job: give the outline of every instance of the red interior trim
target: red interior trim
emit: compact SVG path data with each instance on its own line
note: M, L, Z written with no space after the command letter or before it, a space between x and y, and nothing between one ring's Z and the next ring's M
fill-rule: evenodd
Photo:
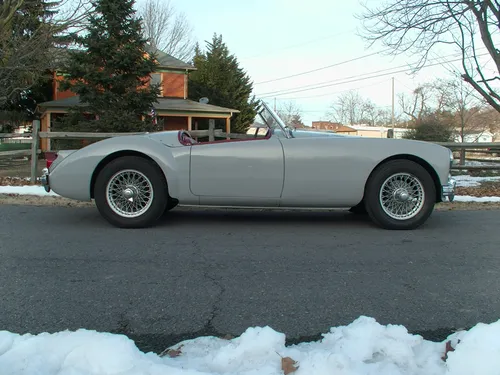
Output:
M210 144L223 143L243 141L247 141L266 140L271 138L272 133L269 129L265 137L260 137L240 139L227 139L217 140L205 142L198 142L194 141L194 143L190 142L189 139L193 139L189 135L188 131L180 130L178 134L178 138L180 143L186 146L190 146L205 145Z

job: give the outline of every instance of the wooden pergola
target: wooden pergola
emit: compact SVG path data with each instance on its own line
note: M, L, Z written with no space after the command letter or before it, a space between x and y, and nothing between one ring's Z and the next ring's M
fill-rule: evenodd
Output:
M225 131L227 134L231 133L231 119L234 113L239 113L238 109L227 108L180 98L166 98L160 97L153 105L157 118L161 121L165 122L163 130L198 130L198 119L220 119L225 120ZM81 103L78 96L72 96L67 98L53 101L45 102L38 105L41 113L41 126L40 131L45 132L50 132L54 118L59 115L63 115L67 113L71 107L78 106L86 106L86 103ZM50 139L43 139L40 146L42 151L51 151Z

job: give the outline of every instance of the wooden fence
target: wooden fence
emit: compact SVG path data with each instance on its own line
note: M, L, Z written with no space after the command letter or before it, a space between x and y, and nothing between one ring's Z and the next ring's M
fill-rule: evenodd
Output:
M32 133L0 133L0 139L23 137L31 137L31 146L29 150L0 151L0 157L11 156L29 156L31 159L31 184L35 184L37 179L38 156L41 152L40 147L40 139L102 139L119 136L136 135L147 134L142 132L136 133L103 133L81 132L40 132L40 121L33 121L33 128ZM469 165L465 164L466 157L466 152L475 153L473 152L493 153L488 149L495 148L500 155L500 142L492 143L473 143L435 142L453 151L459 153L459 162L452 166L452 170L500 170L500 161L483 159L482 161L497 163L497 165ZM245 139L255 137L250 135L233 133L228 134L219 129L214 129L213 123L210 123L208 130L197 130L189 131L190 135L195 138L202 137L208 137L210 141L214 141L216 137L220 138Z

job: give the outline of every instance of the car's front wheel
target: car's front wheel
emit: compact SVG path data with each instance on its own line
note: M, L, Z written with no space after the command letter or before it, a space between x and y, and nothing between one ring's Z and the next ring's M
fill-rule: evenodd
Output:
M424 223L432 213L436 200L436 189L432 178L425 168L415 162L408 160L394 160L383 164L376 169L368 181L365 192L365 205L370 218L378 225L386 229L415 229Z
M160 168L153 162L144 158L131 156L126 156L113 160L102 169L97 177L94 189L95 202L100 213L109 223L122 228L139 228L151 226L160 218L166 209L168 197L167 190L167 184Z

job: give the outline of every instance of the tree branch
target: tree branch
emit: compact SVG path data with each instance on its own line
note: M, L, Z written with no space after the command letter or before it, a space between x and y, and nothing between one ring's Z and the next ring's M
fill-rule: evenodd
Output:
M500 50L495 46L493 32L498 32L500 27L500 9L499 0L389 0L389 4L371 10L365 5L366 12L357 17L362 20L366 35L361 35L372 47L377 41L390 48L390 54L397 55L404 53L410 53L419 60L413 72L417 72L427 63L430 52L439 44L443 44L457 47L462 55L462 77L469 84L495 108L500 110L500 96L491 85L497 78L486 79L482 68L479 63L476 39L478 34L491 59L495 65L497 72L500 71ZM475 67L468 68L469 60ZM478 81L474 80L474 75L481 77Z

